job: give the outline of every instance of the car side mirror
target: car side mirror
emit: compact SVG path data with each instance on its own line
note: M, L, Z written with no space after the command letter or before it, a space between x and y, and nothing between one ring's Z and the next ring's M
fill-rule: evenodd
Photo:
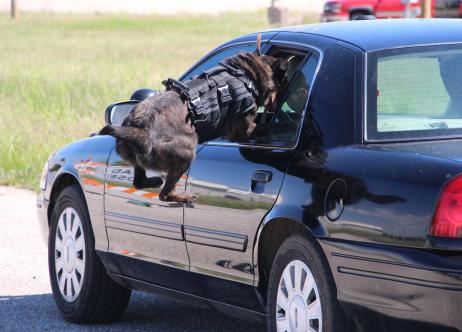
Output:
M115 103L112 104L107 107L105 115L105 119L106 125L116 125L120 126L125 118L128 116L129 112L135 108L138 103L156 94L161 93L157 90L142 88L135 91L130 98L130 101Z
M135 100L130 101L122 102L112 104L107 107L105 115L105 119L106 125L113 125L120 126L124 120L128 115L136 106L140 102Z

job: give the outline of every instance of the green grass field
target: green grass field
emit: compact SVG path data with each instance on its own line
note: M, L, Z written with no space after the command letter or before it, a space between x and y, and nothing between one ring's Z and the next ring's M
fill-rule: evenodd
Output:
M160 82L167 77L177 77L204 54L222 42L245 33L268 28L265 12L244 14L231 14L206 17L196 16L188 17L81 15L22 14L20 23L12 22L5 13L0 15L0 111L0 184L15 185L37 190L40 172L49 154L63 145L77 139L86 137L104 126L104 110L109 103L128 99L132 91L139 87L161 88Z
M139 87L161 88L160 82L167 77L177 77L208 51L225 41L246 33L270 28L265 11L255 13L227 14L216 16L154 16L34 14L22 13L20 22L12 22L6 13L0 15L0 184L15 185L38 190L39 175L45 161L52 152L65 144L84 137L99 130L104 124L104 112L107 105L113 102L127 100L132 92ZM420 114L435 116L444 112L448 98L439 74L439 68L435 59L405 59L384 64L379 71L380 109L381 113ZM319 17L307 15L305 22L315 22Z

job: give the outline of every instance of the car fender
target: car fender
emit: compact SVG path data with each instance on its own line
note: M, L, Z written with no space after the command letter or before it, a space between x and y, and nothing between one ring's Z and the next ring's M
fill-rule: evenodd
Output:
M105 227L104 214L104 192L107 163L109 156L115 145L115 141L113 137L107 136L94 136L67 145L53 154L49 160L48 187L45 193L45 198L49 203L49 208L48 219L50 219L55 200L59 191L69 183L78 183L84 195L92 225L93 231L95 238L95 248L106 252L108 248L108 241Z
M254 285L258 286L260 281L259 262L260 249L260 245L262 240L262 235L267 228L271 227L277 223L281 223L288 226L283 228L288 231L281 236L285 238L291 234L305 232L315 238L328 236L328 233L323 224L314 218L311 218L304 213L302 206L296 206L290 202L286 202L282 196L280 195L274 207L266 214L259 227L256 233L253 250L253 258L255 274Z

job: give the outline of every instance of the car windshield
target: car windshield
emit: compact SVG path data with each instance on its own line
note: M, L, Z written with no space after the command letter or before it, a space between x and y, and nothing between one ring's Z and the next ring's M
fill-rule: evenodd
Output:
M371 53L368 58L368 65L367 124L367 139L390 139L394 140L405 139L437 138L458 136L462 137L462 45L440 45L434 46L417 47L383 51Z

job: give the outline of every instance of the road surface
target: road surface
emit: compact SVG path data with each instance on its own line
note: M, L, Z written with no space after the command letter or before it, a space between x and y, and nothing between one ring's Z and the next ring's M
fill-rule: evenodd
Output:
M225 331L265 331L263 326L229 317L212 310L199 308L180 303L166 298L138 292L134 292L127 310L121 319L115 323L95 325L76 325L65 322L60 316L55 306L49 283L47 261L47 248L41 237L36 215L35 202L36 195L31 191L9 187L0 187L0 331L125 331Z

